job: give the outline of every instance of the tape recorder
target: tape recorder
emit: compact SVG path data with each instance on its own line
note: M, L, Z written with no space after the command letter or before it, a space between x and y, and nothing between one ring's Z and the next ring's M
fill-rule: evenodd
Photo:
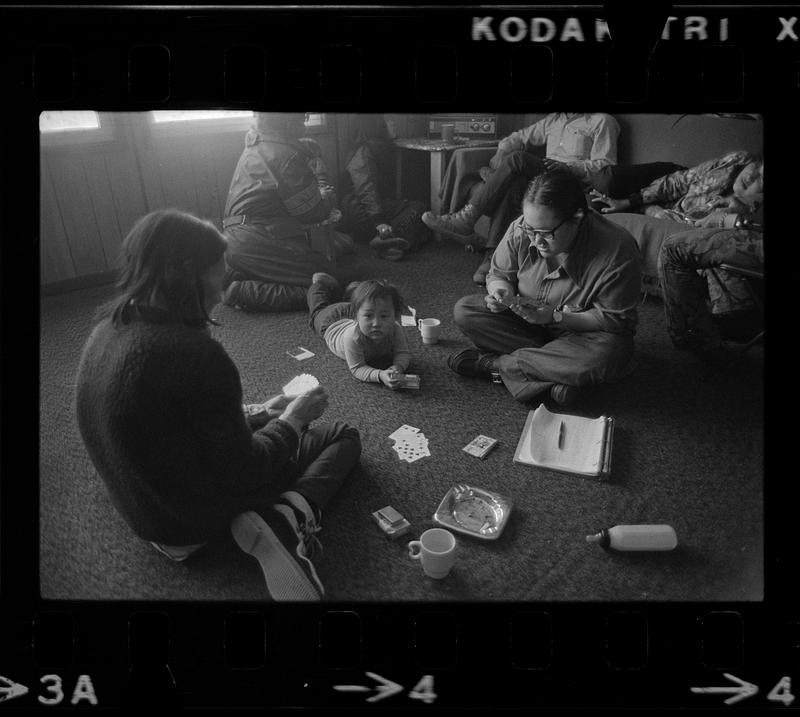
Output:
M497 115L480 113L455 113L451 114L431 115L429 119L429 137L436 138L441 137L441 125L448 123L455 124L455 135L464 137L490 139L497 137Z

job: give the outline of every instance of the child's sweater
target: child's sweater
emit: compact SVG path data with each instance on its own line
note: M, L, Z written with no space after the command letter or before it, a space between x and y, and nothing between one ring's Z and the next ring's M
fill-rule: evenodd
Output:
M394 332L380 341L375 341L363 335L359 329L356 321L351 318L345 318L331 324L325 332L324 338L330 350L339 357L346 360L349 368L354 377L360 381L380 383L380 370L374 365L394 365L405 372L411 362L411 356L402 326L398 323L394 322Z

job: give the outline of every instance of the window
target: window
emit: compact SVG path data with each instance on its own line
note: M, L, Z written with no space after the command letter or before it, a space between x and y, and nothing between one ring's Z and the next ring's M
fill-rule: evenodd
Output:
M168 110L166 111L153 111L152 113L154 122L159 123L190 121L202 121L228 119L249 118L253 117L253 112L249 111L204 110Z
M39 120L39 128L41 133L68 132L86 130L99 130L101 126L98 113L93 111L45 111L40 113Z
M86 147L94 145L105 144L115 140L113 114L93 111L42 111L39 116L40 144L41 148L69 148L78 145Z

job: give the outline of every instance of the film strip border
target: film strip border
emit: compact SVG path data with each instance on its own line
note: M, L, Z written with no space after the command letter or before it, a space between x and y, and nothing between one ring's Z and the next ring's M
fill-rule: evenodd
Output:
M2 618L3 649L0 653L0 704L34 705L207 707L218 706L274 707L365 706L407 707L423 704L457 708L622 707L707 708L748 701L751 709L791 707L800 669L800 622L795 614L765 614L754 607L739 609L704 607L588 607L577 611L566 606L472 606L467 610L445 605L404 607L400 605L314 609L285 605L276 608L188 606L82 605Z
M330 109L367 105L385 107L401 102L428 107L479 100L482 106L527 108L578 98L585 105L622 103L632 109L639 105L723 110L741 103L769 103L777 97L795 97L800 86L799 15L789 7L652 9L632 14L598 7L515 11L426 8L312 10L305 8L267 10L147 9L60 9L3 11L8 61L9 88L17 100L29 100L46 107L120 106L208 106L323 105Z

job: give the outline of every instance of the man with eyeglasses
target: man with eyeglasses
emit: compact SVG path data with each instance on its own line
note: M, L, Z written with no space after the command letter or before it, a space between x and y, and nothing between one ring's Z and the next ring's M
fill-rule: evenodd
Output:
M486 282L487 294L462 297L454 306L454 321L475 346L454 352L448 359L448 367L462 375L490 379L505 386L518 401L525 403L548 395L558 406L573 405L585 387L622 378L630 368L638 319L637 307L641 286L641 256L633 236L625 230L588 208L582 182L574 175L562 172L549 172L533 179L524 195L522 216L512 222L494 253Z

